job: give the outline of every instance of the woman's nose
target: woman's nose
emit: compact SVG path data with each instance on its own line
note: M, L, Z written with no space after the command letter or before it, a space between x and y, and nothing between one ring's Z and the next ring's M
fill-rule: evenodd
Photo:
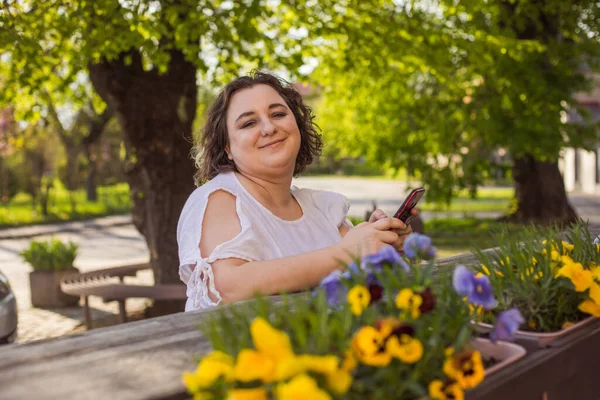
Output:
M267 121L263 123L262 130L262 134L266 136L269 136L275 133L276 129L274 125L271 122Z

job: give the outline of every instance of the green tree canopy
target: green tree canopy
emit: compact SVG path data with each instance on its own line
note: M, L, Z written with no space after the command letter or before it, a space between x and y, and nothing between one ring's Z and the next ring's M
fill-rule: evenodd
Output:
M520 1L444 1L440 2L389 2L386 7L358 9L354 18L346 19L339 34L331 39L337 50L328 47L317 70L318 78L324 82L325 95L320 109L326 140L348 156L366 155L370 160L396 167L406 167L418 173L435 198L449 200L457 188L475 186L480 183L492 150L503 147L517 160L528 157L539 162L554 164L563 146L590 146L588 139L596 136L592 126L566 123L566 116L576 110L581 114L586 114L574 99L574 93L591 89L590 72L598 67L600 50L597 2L553 1L540 2ZM554 185L559 193L562 180ZM541 196L542 187L534 188Z

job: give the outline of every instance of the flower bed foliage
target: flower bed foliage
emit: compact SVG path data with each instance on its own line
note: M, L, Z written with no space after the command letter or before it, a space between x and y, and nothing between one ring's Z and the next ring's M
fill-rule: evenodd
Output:
M427 236L413 234L406 240L404 258L388 246L329 275L312 294L284 296L278 305L263 298L217 310L202 327L215 350L200 361L196 371L184 373L184 383L195 399L378 399L401 398L462 399L465 391L479 384L484 379L484 367L481 353L470 346L473 330L470 318L477 307L491 308L496 303L487 278L481 279L461 266L455 270L453 279L433 280L435 249Z
M532 228L517 234L504 231L498 235L499 250L494 254L485 254L480 251L476 252L480 264L474 268L479 274L489 280L493 292L497 294L498 306L492 311L478 310L477 319L486 322L494 321L499 310L505 310L513 307L521 311L525 323L522 329L535 332L547 332L558 331L589 316L600 317L600 243L592 238L586 224L578 223L568 228L561 239L557 228L541 229Z

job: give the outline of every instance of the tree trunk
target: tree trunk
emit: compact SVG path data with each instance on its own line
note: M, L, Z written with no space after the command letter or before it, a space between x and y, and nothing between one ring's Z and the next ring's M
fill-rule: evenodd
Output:
M92 202L96 202L98 198L97 193L96 177L97 175L97 164L94 152L94 145L101 136L106 126L114 114L114 110L110 105L99 115L92 115L89 125L89 132L87 136L85 136L82 142L87 160L88 160L86 183L86 187L87 201ZM89 107L94 111L93 110L93 106Z
M65 174L66 187L69 192L69 198L72 214L76 214L76 203L75 192L78 188L78 168L79 146L72 140L64 140L63 142L66 152L67 162L65 168L66 169Z
M95 157L93 150L93 145L85 145L85 154L88 161L87 170L87 174L85 186L86 186L86 196L88 202L95 202L98 200L97 193L96 177L97 173L97 165Z
M517 209L515 213L509 216L509 220L522 223L537 223L542 224L557 223L561 225L573 222L578 218L576 212L569 202L565 190L563 178L559 170L557 162L544 162L536 160L531 154L527 154L514 160L513 173L515 184L515 195L517 202Z
M187 198L194 189L193 178L195 168L189 156L192 142L192 125L195 117L197 96L196 67L186 60L181 52L173 50L171 58L167 73L160 75L156 70L144 71L139 53L132 51L115 59L90 66L90 78L99 95L113 108L119 121L127 150L126 163L126 172L133 204L133 221L136 227L145 238L150 252L155 283L179 283L176 231L179 215ZM180 301L173 310L173 304L155 304L165 311L184 311ZM130 57L131 62L126 65L125 57Z
M48 205L50 196L50 192L52 188L53 184L51 178L42 183L42 187L39 193L39 197L41 212L44 217L48 217L49 213L48 212Z

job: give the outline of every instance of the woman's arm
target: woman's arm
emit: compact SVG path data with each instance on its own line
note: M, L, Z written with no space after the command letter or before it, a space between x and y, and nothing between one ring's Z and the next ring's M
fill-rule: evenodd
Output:
M335 245L325 248L297 255L272 260L248 262L238 259L228 259L218 260L212 264L216 288L220 293L224 303L231 303L250 298L258 293L267 295L304 290L314 287L328 274L341 266L340 261L349 262L349 256L340 248Z
M271 260L249 262L235 258L221 259L212 263L215 286L226 304L250 298L257 293L269 295L284 292L291 292L308 289L317 285L323 277L341 266L340 262L347 263L351 261L351 253L370 253L376 251L385 244L391 244L398 240L398 235L390 230L398 227L401 221L391 218L386 218L372 224L363 223L346 232L341 242L333 246L297 255ZM212 253L216 246L235 237L242 230L235 209L235 197L227 192L217 191L210 196L203 222L203 232L200 245L201 252L204 257Z

